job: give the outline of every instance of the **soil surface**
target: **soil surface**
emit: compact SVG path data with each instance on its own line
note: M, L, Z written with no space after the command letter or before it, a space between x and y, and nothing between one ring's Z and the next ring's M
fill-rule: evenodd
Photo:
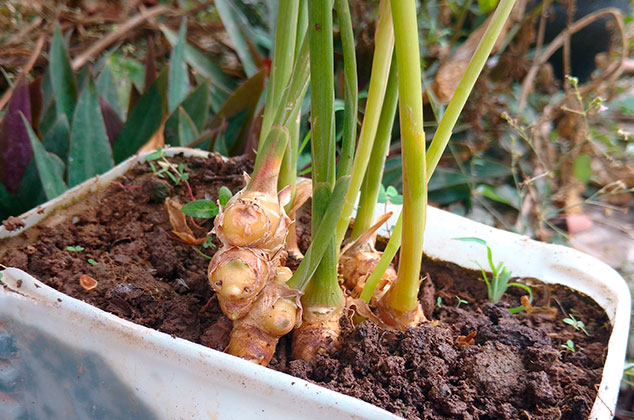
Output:
M494 305L486 300L486 287L478 274L447 263L424 260L422 272L426 277L420 297L425 313L433 321L404 332L386 331L367 321L354 328L348 318L343 318L344 344L336 354L322 356L312 365L290 358L290 339L282 338L270 367L364 400L409 419L587 419L595 398L611 329L606 314L593 300L560 286L543 284L534 279L515 279L534 288L533 312L512 315L507 308L517 306L523 291L510 289L504 300ZM146 164L140 164L106 189L47 218L43 223L0 243L0 264L21 268L58 290L134 322L222 351L227 344L231 322L223 315L206 279L208 259L198 252L213 256L217 242L196 249L173 236L163 199L176 196L182 204L192 199L186 184L157 178ZM184 163L194 198L216 200L219 187L226 186L234 193L247 183L243 173L251 171L251 163L243 159L231 159L228 164L215 155L207 159L170 158L171 162ZM212 227L212 220L189 219L195 237L203 239ZM306 210L299 217L300 248L305 249L308 242L304 230L311 220ZM571 315L585 323L586 333L562 321ZM86 292L86 275L98 282L95 288ZM574 352L561 347L569 340L574 341ZM11 220L7 228L19 229Z

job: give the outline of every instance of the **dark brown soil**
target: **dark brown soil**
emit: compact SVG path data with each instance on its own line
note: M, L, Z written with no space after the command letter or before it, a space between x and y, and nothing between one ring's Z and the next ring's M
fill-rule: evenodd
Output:
M544 285L533 279L519 279L534 284L535 307L549 307L552 311L510 314L508 301L495 304L486 301L486 287L475 272L466 271L453 264L424 260L423 273L430 276L421 289L421 301L432 322L406 332L385 331L366 321L355 329L347 319L342 320L345 341L339 353L322 357L313 365L290 359L290 340L283 337L270 367L370 402L409 419L587 419L595 397L611 327L604 312L590 299L560 286ZM63 214L53 214L44 223L0 244L0 263L26 270L50 286L131 321L220 350L226 346L231 324L222 314L205 277L208 261L191 247L174 238L163 203L166 194L185 202L190 200L187 187L156 178L143 163L106 189L71 207ZM217 200L217 191L223 184L235 192L245 184L244 171L250 172L251 163L238 158L225 165L217 156L183 161L195 198ZM589 336L562 321L571 312L585 323ZM83 273L99 281L96 289L86 293L78 280ZM202 238L211 228L211 221L197 219L193 234ZM576 352L565 351L561 346L568 340L574 341ZM510 290L508 296L516 307L520 293ZM300 228L310 222L308 213L299 216ZM213 256L214 245L200 251ZM473 344L463 337L476 333ZM299 247L306 248L307 240L304 234ZM458 306L457 296L469 302ZM81 251L66 248L80 246Z

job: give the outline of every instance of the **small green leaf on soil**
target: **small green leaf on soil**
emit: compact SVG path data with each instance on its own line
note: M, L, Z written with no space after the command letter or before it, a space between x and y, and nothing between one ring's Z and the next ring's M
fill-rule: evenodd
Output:
M216 204L209 200L197 200L186 203L181 209L183 213L189 216L199 218L211 218L215 217L218 213L218 208Z

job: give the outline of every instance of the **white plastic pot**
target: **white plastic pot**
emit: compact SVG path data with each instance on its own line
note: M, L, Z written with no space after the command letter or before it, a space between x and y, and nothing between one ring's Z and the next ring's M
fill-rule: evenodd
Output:
M225 420L234 419L398 419L394 415L362 401L326 389L310 383L127 321L49 288L25 272L10 267L2 272L0 295L0 419L92 418L179 419L204 418ZM483 250L475 244L451 240L456 237L475 236L484 239L494 246L496 259L505 262L515 276L535 277L547 283L559 283L590 296L605 310L613 327L598 395L591 412L591 419L608 419L613 417L623 368L630 316L630 293L624 281L613 269L596 259L567 247L543 244L515 234L495 229L430 207L425 242L426 255L473 269L478 269L474 261ZM0 239L19 234L59 209L106 186L138 162L142 162L144 157L132 157L102 176L90 180L22 216L26 228L10 232L0 227ZM207 153L199 150L172 148L166 150L167 156L182 153L188 156L206 157Z

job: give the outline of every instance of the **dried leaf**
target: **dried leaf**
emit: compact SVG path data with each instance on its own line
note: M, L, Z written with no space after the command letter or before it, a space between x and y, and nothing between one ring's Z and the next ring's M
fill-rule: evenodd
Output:
M477 333L476 331L473 331L466 336L458 336L455 341L455 344L462 348L469 347L476 343L474 339Z
M87 293L93 290L97 287L98 283L95 279L90 276L86 274L82 274L80 277L79 281L82 288L84 288L84 291Z
M203 243L206 238L196 238L187 223L186 216L181 210L182 205L178 201L177 199L167 198L165 201L166 208L172 228L172 232L179 238L189 245L199 245Z

